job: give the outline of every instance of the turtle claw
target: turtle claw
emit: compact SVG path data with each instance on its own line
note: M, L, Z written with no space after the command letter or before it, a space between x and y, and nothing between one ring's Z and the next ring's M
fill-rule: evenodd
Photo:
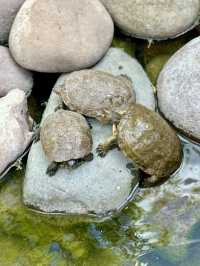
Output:
M96 147L96 151L99 157L103 157L102 158L106 156L107 152L107 150L106 150L104 145L103 144L99 144L97 148Z
M51 163L48 167L46 171L46 174L51 177L55 175L58 169L58 163L52 162L54 163Z

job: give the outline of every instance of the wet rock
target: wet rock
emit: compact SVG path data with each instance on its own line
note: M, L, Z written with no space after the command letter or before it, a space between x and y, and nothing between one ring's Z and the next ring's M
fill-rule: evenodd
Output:
M200 107L199 103L200 99L200 65L199 61L200 43L200 37L194 39L187 44L171 57L170 59L164 67L159 76L157 84L158 96L158 101L159 107L161 111L168 120L173 123L173 125L188 136L195 140L199 142L200 140L200 122L199 117Z
M11 56L8 48L1 46L0 47L0 63L1 61L0 68L0 97L4 96L10 91L14 89L19 89L24 91L26 95L30 95L33 84L33 80L32 73L22 68L18 65L16 63Z
M62 212L66 214L86 214L95 213L98 215L105 215L109 212L119 209L125 205L130 198L131 193L132 193L137 182L137 172L131 171L127 165L130 162L117 150L113 150L103 159L98 157L95 151L98 144L106 139L110 135L112 130L110 125L102 125L95 120L91 119L93 143L93 148L94 158L92 162L89 162L72 171L61 168L53 178L49 178L45 173L49 163L43 152L40 142L33 144L29 154L23 192L23 200L26 205L49 213L56 212ZM138 62L119 49L112 48L103 59L94 69L105 71L114 75L127 74L134 82L134 87L136 94L136 98L145 105L154 110L155 105L152 87L144 71ZM60 98L54 91L65 83L65 78L69 75L62 75L59 79L50 97L47 107L43 116L43 121L48 114L52 113L61 102Z
M112 42L113 34L113 23L111 18L102 4L97 0L81 0L75 1L51 0L27 0L17 15L11 30L9 41L10 50L17 63L25 68L41 72L69 72L90 66L96 63L106 52Z
M163 39L172 38L182 34L197 25L200 7L200 4L198 0L153 0L155 1L139 0L140 1L132 0L121 1L117 0L100 0L105 5L112 16L117 26L124 32L129 35L134 36L141 38L148 39L154 39L158 40Z
M7 43L10 30L11 27L14 19L21 5L23 4L24 0L0 0L0 39L0 43Z
M114 75L125 75L131 79L133 84L134 90L136 94L136 102L141 104L153 110L155 109L155 101L153 89L153 86L150 81L142 67L137 60L133 58L126 53L122 50L117 48L110 48L105 57L94 67L95 69L105 71Z
M0 98L0 136L1 134L0 143L0 174L17 159L21 155L22 155L25 150L32 140L33 134L31 130L32 126L32 121L30 117L28 117L27 104L25 93L20 90L16 89L11 91L4 97Z

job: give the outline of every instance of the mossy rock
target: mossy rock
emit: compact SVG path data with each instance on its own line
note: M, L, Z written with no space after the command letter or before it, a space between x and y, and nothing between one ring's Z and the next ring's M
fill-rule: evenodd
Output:
M156 82L159 74L163 67L170 57L170 55L168 54L164 54L157 56L150 61L146 66L145 68L148 75L150 79L154 86L155 84L156 86Z

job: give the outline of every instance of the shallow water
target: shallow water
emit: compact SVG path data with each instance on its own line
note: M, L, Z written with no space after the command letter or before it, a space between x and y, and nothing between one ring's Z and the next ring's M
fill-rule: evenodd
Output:
M13 170L9 173L5 182L0 185L0 265L4 266L25 266L32 265L43 266L47 265L56 266L73 265L98 266L116 266L120 265L127 266L198 266L200 258L200 168L200 148L194 145L184 143L184 161L179 171L164 184L158 187L140 190L133 201L118 215L102 223L82 221L76 218L50 217L32 212L23 205L21 198L26 157L23 162L23 169L19 171ZM162 55L166 51L176 50L192 36L187 35L174 41L164 42L158 47L156 43L148 52L145 43L135 40L134 44L126 38L118 43L116 40L115 45L122 47L126 44L125 48L130 53L137 56L144 65L159 51ZM35 120L39 123L44 106L57 75L35 74L36 82L33 95L29 100L30 111Z

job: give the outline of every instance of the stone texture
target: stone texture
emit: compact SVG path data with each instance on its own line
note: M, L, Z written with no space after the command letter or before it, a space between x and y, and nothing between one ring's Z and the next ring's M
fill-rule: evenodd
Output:
M159 76L157 84L158 96L158 101L159 107L161 111L167 119L173 123L173 125L179 129L187 135L193 139L199 142L200 140L200 122L199 118L200 108L199 101L200 103L200 64L199 60L200 46L200 36L191 41L182 48L172 56L164 67Z
M87 214L94 213L100 215L106 215L122 208L131 198L137 186L138 179L136 171L130 171L127 167L128 160L117 150L110 151L105 158L99 158L95 151L98 144L106 139L110 135L112 130L110 125L102 125L96 121L91 119L92 128L93 146L94 160L84 164L77 169L70 171L61 168L52 179L45 174L49 162L47 160L42 149L40 142L33 144L29 154L23 190L23 198L25 205L38 209L44 212L54 213L58 212L68 214ZM116 75L125 74L129 76L132 80L135 79L135 86L136 98L139 98L140 102L153 109L155 108L155 104L151 84L142 68L138 62L119 49L111 48L103 60L94 68ZM53 112L56 107L61 103L61 99L54 91L64 84L67 74L60 77L53 90L43 117L42 123L47 115Z
M28 117L27 112L27 101L24 92L20 90L16 89L11 91L4 97L0 98L0 136L1 134L0 143L0 174L2 174L6 169L8 167L22 155L27 147L30 143L32 139L33 135L30 128L31 128L32 120Z
M11 27L14 19L21 5L23 4L24 0L0 0L0 43L7 43L10 30Z
M101 3L97 0L71 0L67 1L63 0L27 0L19 12L12 27L9 40L9 44L11 52L16 61L25 68L41 72L69 72L90 66L96 63L106 52L112 42L113 34L113 23L108 13Z
M100 0L105 5L112 16L117 26L123 31L129 35L134 36L141 38L148 39L158 39L156 40L171 38L175 37L182 34L198 24L198 18L199 14L200 6L199 0L131 0L122 1L120 0Z
M33 80L32 73L22 68L18 65L16 63L11 56L8 48L1 46L0 47L0 97L4 96L11 90L15 89L19 89L24 91L26 95L29 95L33 86Z

